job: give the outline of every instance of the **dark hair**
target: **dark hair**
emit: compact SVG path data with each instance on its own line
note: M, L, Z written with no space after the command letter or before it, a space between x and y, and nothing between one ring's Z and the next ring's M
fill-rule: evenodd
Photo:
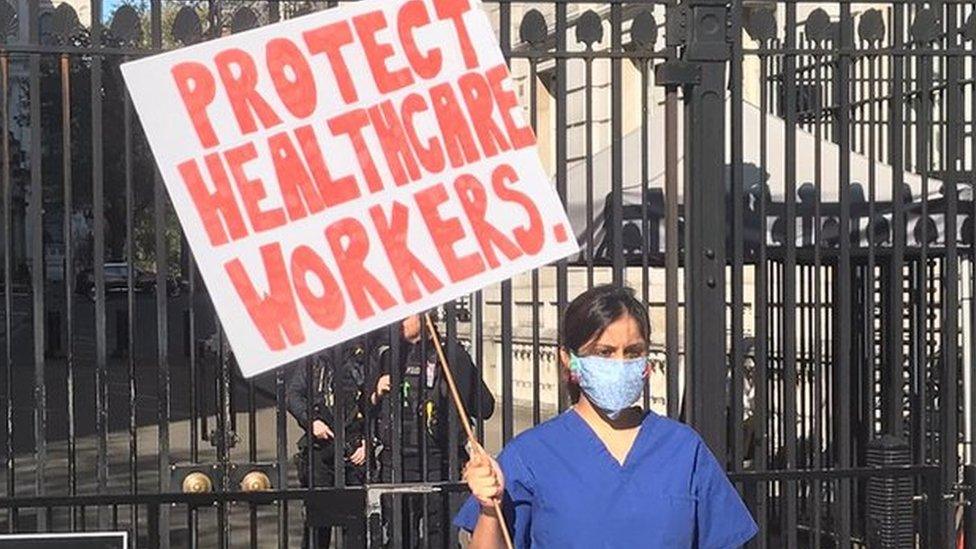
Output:
M626 316L631 317L636 321L641 334L645 341L650 341L650 328L647 310L635 296L633 290L627 286L608 285L596 286L577 296L568 306L564 314L562 326L562 345L567 352L578 353L581 347L590 341L599 338L609 325ZM573 404L578 400L580 391L577 384L570 382L568 388Z

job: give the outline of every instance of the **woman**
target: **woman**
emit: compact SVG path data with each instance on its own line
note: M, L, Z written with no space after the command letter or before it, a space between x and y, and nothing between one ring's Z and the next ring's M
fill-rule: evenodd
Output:
M639 399L646 381L649 328L647 313L630 289L600 285L580 295L566 310L561 361L569 372L569 385L574 407L510 441L496 461L485 454L475 455L466 467L464 477L473 494L454 522L472 534L471 549L504 548L499 516L494 513L494 501L501 501L505 521L517 548L688 548L711 549L739 547L753 537L758 530L745 505L700 437L685 425L632 406Z

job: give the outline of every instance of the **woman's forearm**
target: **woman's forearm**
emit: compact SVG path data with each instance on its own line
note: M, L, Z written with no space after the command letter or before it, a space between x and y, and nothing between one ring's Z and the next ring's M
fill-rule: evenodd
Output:
M492 510L483 509L476 524L469 547L469 549L505 549L505 544L501 529L501 523L495 512Z

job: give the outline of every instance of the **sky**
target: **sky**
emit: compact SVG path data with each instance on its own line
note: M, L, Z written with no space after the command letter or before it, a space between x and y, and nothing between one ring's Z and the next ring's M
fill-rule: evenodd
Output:
M105 0L103 3L103 14L109 15L113 13L117 6L123 4L125 0Z

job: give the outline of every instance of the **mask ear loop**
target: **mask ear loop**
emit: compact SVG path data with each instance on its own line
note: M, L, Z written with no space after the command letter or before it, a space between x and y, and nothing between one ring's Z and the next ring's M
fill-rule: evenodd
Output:
M574 353L570 353L569 366L569 377L572 382L579 384L580 382L580 374L581 362L579 358Z

